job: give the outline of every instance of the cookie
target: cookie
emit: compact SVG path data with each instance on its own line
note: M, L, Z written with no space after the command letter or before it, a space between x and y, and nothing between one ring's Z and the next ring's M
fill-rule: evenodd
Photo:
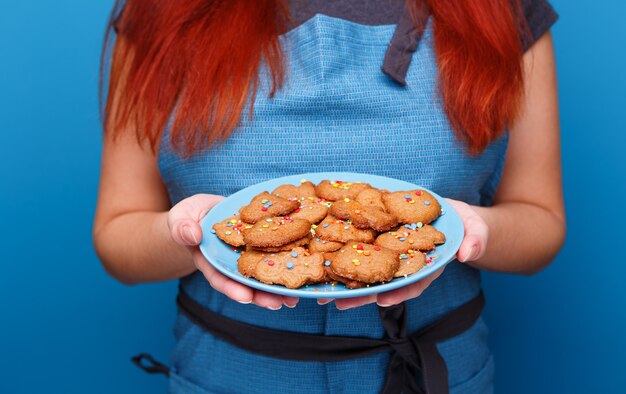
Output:
M393 192L385 194L382 197L387 212L396 216L402 224L420 223L425 224L430 223L440 216L441 212L441 207L437 200L429 193L423 190L405 191Z
M406 253L409 249L425 251L435 250L436 245L445 243L445 235L430 225L421 226L414 224L412 225L405 225L400 227L394 231L384 233L378 236L374 243L380 246L397 251L399 253Z
M359 193L355 199L358 202L363 205L378 208L384 211L386 210L382 198L383 194L388 193L385 189L385 191L374 188L370 188L364 190Z
M341 277L365 283L374 283L390 281L400 266L397 252L378 246L370 244L354 242L349 242L343 247L330 259L331 263L329 267L333 273Z
M347 288L351 289L355 289L364 287L368 284L342 277L334 273L331 269L331 261L338 252L328 252L323 254L324 258L324 267L326 274L325 282L333 281L343 283Z
M319 283L325 278L324 263L322 254L308 254L304 248L299 247L290 251L267 255L257 262L254 277L258 280L267 284L279 284L289 288L298 288L306 284Z
M344 244L340 242L329 241L321 239L317 237L312 239L308 246L310 253L322 253L333 252L340 249Z
M335 201L345 199L345 198L352 199L356 198L360 192L371 187L370 184L358 182L345 182L338 180L332 181L324 180L316 186L315 191L317 196L330 201Z
M369 229L359 229L349 222L337 218L329 214L316 228L316 236L324 240L345 243L352 240L360 242L369 243L373 242L376 236L376 231Z
M329 279L334 281L344 283L345 287L351 289L356 289L361 288L366 286L366 283L361 282L341 277L333 273L330 267L324 267L327 276Z
M254 277L256 269L257 263L262 259L268 254L254 250L247 249L249 250L242 251L239 257L238 262L238 271L243 275L247 277Z
M362 229L370 228L380 232L387 231L398 225L398 219L393 215L385 212L377 207L365 206L355 201L346 199L334 202L330 209L330 214L340 219L346 220L350 220L355 227Z
M309 233L308 235L300 239L290 243L280 246L276 247L272 247L256 248L255 249L262 252L269 252L273 253L274 252L289 251L299 246L304 247L308 245L311 241L312 235Z
M315 185L310 182L306 181L297 186L289 184L285 184L278 187L272 192L273 195L292 200L300 200L308 197L312 197L316 196L315 189Z
M304 238L310 234L311 224L307 221L303 219L293 219L288 216L282 217L275 217L263 219L255 224L248 230L244 232L243 237L245 244L254 248L276 248Z
M241 221L239 215L234 215L220 222L215 223L212 227L217 237L226 243L232 246L237 247L243 246L245 243L243 237L243 232L252 227L252 225Z
M422 252L410 250L405 254L400 254L400 264L398 269L394 275L394 277L398 277L407 276L412 274L420 270L425 266L426 258L425 254Z
M290 200L263 192L252 199L250 204L241 208L240 211L240 217L243 222L254 224L263 219L278 216L283 216L290 213L299 207L299 202L294 200Z
M304 219L308 221L313 224L317 224L327 216L329 208L329 203L325 200L315 196L311 197L307 197L300 200L300 206L289 215L293 218Z

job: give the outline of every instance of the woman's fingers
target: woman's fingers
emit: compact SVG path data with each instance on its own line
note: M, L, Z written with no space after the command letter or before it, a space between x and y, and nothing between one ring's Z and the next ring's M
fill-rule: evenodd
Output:
M176 222L170 227L171 235L175 242L181 245L188 246L198 246L202 237L202 231L200 225L196 222L188 219L186 220L180 220Z
M258 306L274 310L280 309L284 304L290 307L295 307L299 299L296 297L285 297L253 289L229 278L219 272L206 260L199 250L193 250L193 256L196 267L202 272L209 283L215 290L238 302L246 304L253 303Z
M283 305L283 297L279 295L269 293L257 290L255 290L254 293L253 303L257 306L267 308L272 310L276 310L280 309Z
M442 268L425 278L413 284L408 285L395 290L378 294L376 303L381 306L388 306L395 305L407 300L420 296L426 288L428 288L432 282L442 274L444 268Z
M228 297L238 302L246 304L253 302L255 297L255 293L253 289L240 283L236 282L225 276L215 269L204 257L199 250L193 250L193 258L196 266L204 275L207 280L214 289L222 293Z
M259 306L275 310L279 309L284 305L292 308L296 306L299 299L295 297L285 297L253 289L229 278L220 273L207 261L198 249L194 248L192 252L195 265L203 274L213 288L234 300L245 304L253 302ZM202 232L199 222L214 206L224 199L225 197L206 194L196 194L176 204L170 211L168 217L168 225L173 239L179 244L189 246L195 246L199 244L202 238Z
M335 302L337 309L343 310L362 306L368 304L376 302L376 294L372 294L370 295L350 298L340 299L336 299Z
M331 298L326 299L322 298L318 299L317 300L318 305L324 305L329 303L335 300Z
M457 253L457 259L462 262L474 261L479 259L484 255L489 236L489 229L485 222L470 205L456 200L446 199L459 214L463 222L465 234L464 238Z
M196 194L181 201L170 209L168 217L168 224L172 238L179 244L189 246L194 246L199 244L202 237L202 231L199 222L206 214L210 209L224 199L225 197L207 194Z
M473 213L466 216L464 220L465 234L466 234L457 253L459 261L464 262L477 260L484 255L486 245L488 238L488 228L484 221L477 214Z
M424 288L420 281L395 290L379 294L377 298L377 305L385 307L398 304L406 300L420 295Z
M283 296L283 305L284 305L290 308L294 308L297 304L299 301L299 297Z
M335 299L335 304L338 309L343 310L358 307L375 302L381 306L391 306L416 297L420 296L427 287L442 274L444 267L438 270L427 277L415 283L388 292L364 296L341 299ZM334 299L318 299L318 304L323 305L330 302Z

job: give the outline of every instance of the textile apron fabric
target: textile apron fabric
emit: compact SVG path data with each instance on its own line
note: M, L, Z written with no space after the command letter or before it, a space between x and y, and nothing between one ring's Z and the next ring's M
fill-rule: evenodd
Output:
M173 151L166 130L159 155L159 168L173 204L196 193L229 195L252 184L282 176L319 171L349 171L393 177L427 187L441 195L479 205L490 204L500 179L507 145L507 135L492 143L480 156L469 156L451 128L438 95L436 66L431 28L429 23L405 70L404 85L380 70L397 25L367 26L319 14L282 36L288 60L288 75L285 87L272 98L268 98L269 83L263 83L256 97L252 119L244 116L241 124L225 142L184 160ZM384 352L348 360L328 362L284 360L247 351L214 336L180 313L175 326L176 343L170 362L170 393L378 393L384 388L390 353ZM259 327L296 333L380 339L386 336L376 304L340 312L333 304L321 306L311 299L301 299L296 308L276 311L238 303L213 290L201 273L196 272L180 281L181 290L199 306L223 317ZM450 393L487 393L492 391L493 360L487 346L487 328L480 317L469 329L454 337L437 343L437 348L446 365ZM455 261L448 265L443 274L419 297L405 302L407 333L417 332L480 295L480 272Z

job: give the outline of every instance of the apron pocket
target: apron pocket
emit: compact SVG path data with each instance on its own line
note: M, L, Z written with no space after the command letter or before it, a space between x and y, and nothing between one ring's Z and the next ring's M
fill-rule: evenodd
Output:
M473 376L468 380L465 381L450 388L450 394L491 394L494 390L493 385L494 363L493 355L490 355L484 366Z
M211 394L211 392L191 382L185 378L177 374L176 371L170 370L169 383L168 394Z

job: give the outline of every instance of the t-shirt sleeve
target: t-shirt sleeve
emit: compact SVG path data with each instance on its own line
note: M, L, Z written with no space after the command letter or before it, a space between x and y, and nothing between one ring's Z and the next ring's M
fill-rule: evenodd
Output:
M522 0L522 10L528 30L527 34L522 34L522 45L524 52L530 48L543 34L547 32L550 28L558 19L558 15L551 5L547 0Z

